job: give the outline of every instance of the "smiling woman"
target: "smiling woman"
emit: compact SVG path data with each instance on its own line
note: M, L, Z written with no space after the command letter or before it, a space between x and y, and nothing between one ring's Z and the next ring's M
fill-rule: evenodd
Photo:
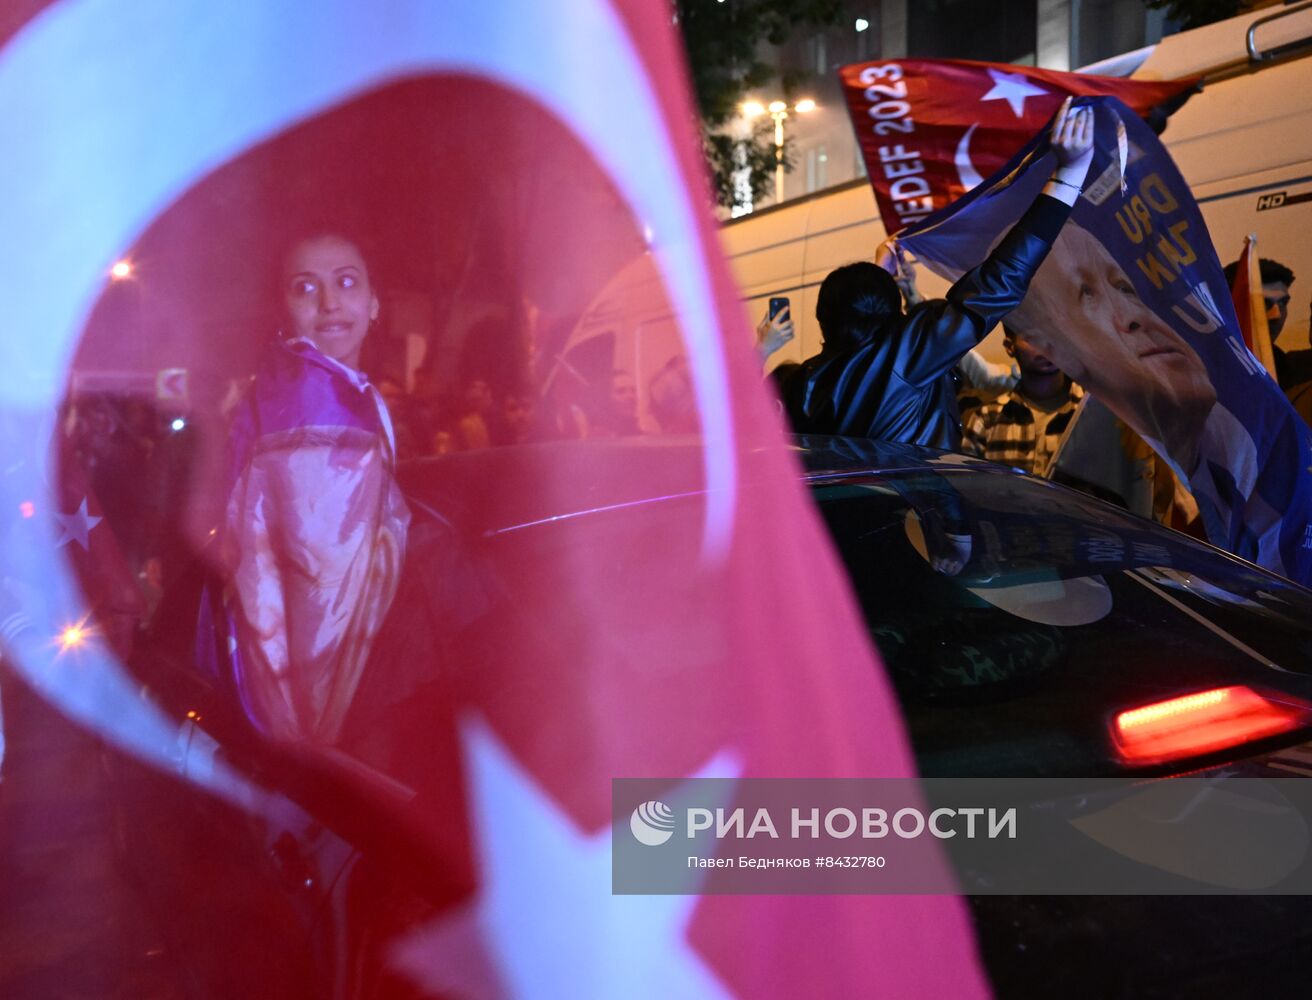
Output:
M308 340L323 354L353 369L358 369L361 347L372 323L378 317L379 301L371 287L367 269L357 246L341 236L327 234L304 239L295 245L284 264L283 298L288 318L296 337Z
M358 369L361 347L380 306L357 244L337 234L323 234L297 240L283 262L281 287L287 328L268 353L232 420L227 505L222 550L231 581L224 604L227 661L217 672L227 674L254 726L274 738L333 743L350 706L371 645L396 591L410 515L393 477L395 454L391 423L382 397Z

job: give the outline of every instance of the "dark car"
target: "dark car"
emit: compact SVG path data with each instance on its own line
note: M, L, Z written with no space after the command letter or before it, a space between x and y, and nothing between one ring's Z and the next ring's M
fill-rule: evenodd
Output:
M267 745L249 728L231 692L196 669L194 620L206 579L202 552L192 573L174 584L138 644L131 666L146 695L178 721L175 767L180 776L233 767L262 791L258 807L181 790L181 782L105 748L116 862L145 901L186 995L386 996L399 987L382 972L378 955L389 937L468 888L443 861L444 816L412 808L414 801L442 801L459 761L409 753L443 710L454 657L541 654L552 640L552 623L521 607L518 635L482 626L518 571L551 552L568 573L569 554L606 548L620 527L650 529L652 561L696 551L697 539L661 540L670 513L705 500L698 482L672 483L689 464L679 444L612 441L502 448L413 463L400 476L414 515L409 568L370 667L386 680L358 705L350 752L300 755ZM1162 777L1237 766L1258 773L1312 773L1312 593L1231 556L1091 498L992 464L905 446L813 438L796 443L805 482L828 528L899 698L920 771L926 777ZM974 897L972 905L987 971L1002 995L1196 995L1302 983L1299 956L1312 938L1312 909L1303 898ZM542 462L569 472L549 495L523 487ZM639 592L651 583L644 566L624 566L607 583ZM605 472L617 461L636 471L618 492ZM1138 725L1161 704L1182 724ZM1229 698L1236 711L1188 714L1197 697L1205 707ZM691 614L691 607L653 611L652 626ZM188 896L180 871L206 890L203 905ZM474 494L451 484L484 483Z
M1094 777L1231 774L1278 777L1312 776L1312 592L1189 537L1144 521L1104 502L996 465L891 445L829 439L806 442L807 481L853 584L871 633L900 698L920 771L926 777ZM995 987L1002 996L1246 996L1301 988L1312 907L1307 897L1027 896L971 896L982 953ZM972 539L970 558L951 574L933 569L933 550L952 554L951 535Z
M900 696L922 775L929 777L1108 777L1175 773L1252 757L1265 748L1298 742L1312 719L1312 592L1204 544L1063 487L989 463L888 445L824 439L806 442L807 483L848 572L870 631ZM1234 687L1244 687L1273 707L1254 714L1248 727L1206 727L1203 712L1182 715L1178 732L1145 734L1126 713L1179 698ZM966 539L967 558L953 548L953 539ZM935 569L935 558L959 563Z

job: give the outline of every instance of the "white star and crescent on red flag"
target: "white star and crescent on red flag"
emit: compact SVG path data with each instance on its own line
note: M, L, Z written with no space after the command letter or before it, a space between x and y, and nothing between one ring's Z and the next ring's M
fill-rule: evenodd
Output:
M943 208L1002 167L1047 121L1067 96L1114 95L1141 115L1195 88L1199 80L1142 81L964 60L900 59L845 66L839 71L845 96L885 229L891 234Z
M873 982L899 995L986 995L965 906L955 898L685 896L617 902L609 894L607 806L616 776L687 775L730 746L750 776L832 777L915 774L901 715L838 565L786 454L705 200L704 172L679 42L664 6L639 0L494 0L480 4L232 1L148 0L127 7L104 0L59 1L4 48L0 100L19 121L47 121L58 108L60 129L37 129L0 161L0 199L9 233L0 253L17 290L10 322L52 333L23 356L44 366L40 379L6 391L53 410L108 263L158 238L156 283L172 258L217 274L268 248L240 243L237 204L275 213L303 177L342 170L375 181L359 202L389 223L395 259L418 260L429 311L464 329L478 316L515 316L531 298L544 353L584 327L643 332L624 357L642 392L664 377L703 433L669 477L647 456L628 468L592 452L584 469L563 463L570 449L500 448L501 474L445 480L485 559L523 544L496 571L493 610L452 640L449 658L380 667L458 675L462 685L441 708L489 719L484 737L471 739L428 716L407 730L386 717L371 736L411 740L386 760L469 794L415 796L406 818L458 832L425 843L435 859L472 882L467 895L433 900L432 931L452 926L472 947L432 973L444 982L497 983L577 995L573 982L596 983L596 995L631 996L630 968L670 995L856 995ZM108 664L47 695L111 740L143 749L168 745L168 719L143 707L134 678ZM496 503L578 498L580 477L601 496L576 517L477 526ZM232 317L231 287L211 281L193 302L199 315ZM606 293L631 265L652 291L648 302ZM345 120L357 131L382 121L394 129L383 146L331 128ZM197 373L230 350L212 338L194 345ZM437 327L438 371L455 378L460 360ZM395 184L397 164L421 160L427 184ZM258 186L227 201L203 197L236 177ZM465 771L432 751L445 740L464 748ZM84 510L64 542L88 539L94 525ZM506 345L489 370L510 371L523 360ZM150 344L132 344L156 369L173 364ZM49 569L64 589L75 589L65 559ZM789 523L788 546L756 545ZM86 230L71 251L60 219ZM618 300L624 312L603 317L593 304ZM440 144L414 155L422 136Z

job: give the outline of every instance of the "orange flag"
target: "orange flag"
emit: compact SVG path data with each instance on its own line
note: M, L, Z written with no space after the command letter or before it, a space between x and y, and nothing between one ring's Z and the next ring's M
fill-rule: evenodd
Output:
M1232 288L1232 297L1244 342L1271 375L1276 378L1273 352L1260 276L1255 233L1246 236Z

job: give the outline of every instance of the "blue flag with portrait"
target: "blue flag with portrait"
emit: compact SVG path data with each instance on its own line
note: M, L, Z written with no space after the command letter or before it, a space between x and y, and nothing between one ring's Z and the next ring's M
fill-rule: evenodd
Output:
M1147 124L1114 97L1080 99L1095 109L1095 154L1082 193L1052 250L1032 281L1026 298L1005 322L1146 439L1188 484L1199 506L1209 538L1217 546L1306 585L1312 585L1312 433L1243 342L1227 283L1196 202L1168 153ZM897 243L936 273L952 280L980 262L1037 197L1056 165L1045 128L1003 169L948 207L901 232Z

